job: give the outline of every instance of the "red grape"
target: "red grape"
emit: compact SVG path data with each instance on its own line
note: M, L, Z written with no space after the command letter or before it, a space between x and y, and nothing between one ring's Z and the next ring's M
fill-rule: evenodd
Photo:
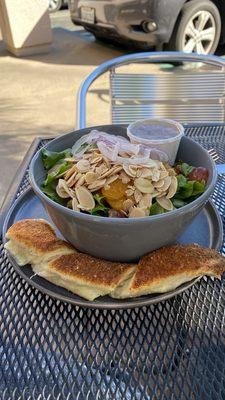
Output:
M182 170L180 165L177 165L175 168L175 172L178 174L182 174Z
M202 167L196 167L198 168L194 168L190 174L188 175L188 179L192 181L194 181L195 180L200 182L203 181L207 182L209 174L208 170L206 168Z
M110 208L108 216L111 218L125 218L126 216L126 214L122 211L111 209Z

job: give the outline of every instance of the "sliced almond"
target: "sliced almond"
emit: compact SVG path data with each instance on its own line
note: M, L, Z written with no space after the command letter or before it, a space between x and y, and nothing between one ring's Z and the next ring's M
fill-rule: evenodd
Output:
M154 189L153 193L151 193L152 198L155 198L159 193L157 189Z
M173 210L173 205L170 199L169 199L164 196L159 198L158 196L156 199L159 205L164 208L164 209L169 211Z
M129 189L125 191L127 192L125 192L127 196L128 197L129 197L133 196L135 189L130 189L132 188Z
M160 170L155 168L154 168L152 172L152 177L151 177L153 182L156 182L160 180Z
M156 160L149 159L147 163L143 165L144 167L151 168L157 168L157 169L161 168L161 164L162 164L160 161Z
M120 156L125 158L129 158L130 156L127 152L123 151L121 153L120 151Z
M177 178L174 176L172 176L171 179L171 183L169 189L169 190L166 197L169 199L173 197L175 194L177 190L178 184Z
M161 191L163 192L158 192L156 196L154 197L159 198L166 196L166 191Z
M126 184L130 182L130 177L123 171L121 171L120 174L120 176L119 176L123 183Z
M164 179L163 179L158 180L160 181L154 182L154 187L158 189L159 188L163 187L164 183Z
M90 184L96 181L100 176L98 173L92 172L87 172L85 175L85 180L87 184Z
M150 208L152 204L152 195L150 194L144 194L141 199L139 203L139 207L142 208Z
M77 198L74 197L72 200L72 208L75 212L76 211L80 212L80 209L78 207L79 204Z
M100 175L101 175L108 171L108 168L106 164L103 163L101 164L98 166L97 166L95 170L97 174L98 173Z
M101 176L102 179L107 177L111 175L111 173L114 173L114 169L112 167L111 169L107 171L103 174Z
M88 189L83 186L81 186L75 190L77 198L79 203L77 206L79 208L83 210L90 211L95 207L95 201L91 193Z
M90 159L92 155L89 153L85 153L87 154L83 154L82 158L83 156L83 159L87 160L85 159L89 160Z
M164 178L164 185L157 189L159 189L159 191L167 191L171 184L171 178L170 176L166 176L168 177Z
M90 169L90 162L87 160L83 159L79 161L76 165L77 168L79 172L85 173L86 172Z
M98 180L94 182L89 185L88 184L88 189L93 190L98 190L100 188L104 187L104 186L106 183L106 179L100 179L102 180Z
M60 179L59 178L58 183L56 187L56 193L57 193L59 197L63 198L67 198L71 197L70 190L67 185L67 184L64 179Z
M72 176L67 180L67 183L68 187L72 187L74 184L76 180L77 175L79 175L79 173L75 172L74 172Z
M96 156L98 157L94 157L90 162L92 164L96 164L100 162L101 160L102 162L102 156Z
M172 176L176 176L176 173L174 169L172 168L171 167L168 171L169 175Z
M137 174L137 170L131 166L125 164L124 163L122 167L126 174L131 177L135 178Z
M137 188L134 192L134 198L136 203L139 203L142 198L143 195L142 194Z
M113 166L112 168L103 174L102 173L101 178L105 178L112 175L116 174L121 171L122 167L120 166Z
M70 199L67 203L67 208L68 208L72 209L72 199Z
M116 173L116 174L120 172L123 168L122 165L116 165L112 168L114 168L114 173Z
M83 174L79 172L79 174L78 172L75 178L75 183L81 178Z
M142 176L142 172L139 168L139 170L137 170L136 177L138 178Z
M108 169L110 168L111 164L109 160L108 161L107 157L103 156L103 158L102 156L103 160L105 163Z
M129 218L136 218L145 217L146 215L145 210L141 208L137 207L133 207L130 211L129 214Z
M166 178L169 174L167 170L161 170L160 173L160 179L162 179Z
M154 192L154 188L150 180L145 178L138 178L134 180L134 184L137 189L142 193L152 193Z
M141 169L140 172L140 174L141 172L140 177L146 178L148 178L152 177L153 171L152 169L148 168L144 167L146 168Z
M128 199L124 201L123 204L123 209L125 212L129 212L130 209L134 206L134 202L130 199Z
M66 173L64 175L64 179L67 181L77 170L76 165L73 166L73 167L66 171Z
M85 175L82 175L76 183L76 185L75 183L76 188L83 185L85 182Z
M82 174L80 173L74 173L74 175L72 175L70 179L67 181L67 183L70 188L74 186L79 179L81 178Z
M110 177L106 179L106 185L110 185L110 184L118 179L119 175L115 174L117 175L110 176Z

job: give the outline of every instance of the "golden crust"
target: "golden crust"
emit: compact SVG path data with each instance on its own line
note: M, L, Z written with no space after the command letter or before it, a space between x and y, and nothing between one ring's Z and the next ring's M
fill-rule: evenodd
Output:
M57 237L54 230L50 224L44 220L40 219L26 219L17 222L10 227L7 232L6 238L11 239L17 242L21 245L25 246L34 251L40 254L56 250L60 248L67 248L75 250L70 244L65 241L58 238Z
M66 278L70 277L72 279L78 279L88 283L97 285L106 286L113 288L117 286L121 280L134 268L134 264L125 264L112 262L99 259L93 257L85 254L79 253L74 254L65 255L58 258L49 263L49 270L53 270L58 273L66 277Z
M190 276L190 278L203 275L214 275L219 278L225 270L225 258L216 251L208 248L204 248L194 244L188 245L176 245L168 247L165 247L148 254L141 259L139 263L131 285L131 290L147 286L150 284L155 283L173 276L184 274Z
M117 263L98 259L89 255L77 252L73 247L66 242L57 238L54 230L46 220L27 220L16 222L8 231L6 237L11 240L5 246L18 260L19 265L30 263L36 272L47 279L84 297L91 300L101 295L108 294L116 298L134 297L151 293L160 293L167 292L188 281L198 276L207 275L213 275L219 278L225 270L225 258L214 250L201 247L195 244L183 245L176 245L159 249L142 257L138 264L131 264Z

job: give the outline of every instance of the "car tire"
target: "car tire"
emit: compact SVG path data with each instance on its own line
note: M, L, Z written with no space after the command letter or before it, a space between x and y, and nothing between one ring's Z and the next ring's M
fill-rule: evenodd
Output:
M221 33L221 19L219 11L215 4L209 0L192 0L185 4L178 19L168 46L169 50L181 51L189 53L194 52L202 54L207 54L215 52L219 42Z
M53 13L61 9L63 3L62 0L49 0L49 12L52 13Z

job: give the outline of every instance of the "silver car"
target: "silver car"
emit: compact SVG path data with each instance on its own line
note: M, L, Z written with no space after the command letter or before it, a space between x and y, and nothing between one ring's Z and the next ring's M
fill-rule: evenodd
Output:
M52 13L57 11L61 9L62 7L63 6L67 4L68 3L67 0L49 0L49 12Z

